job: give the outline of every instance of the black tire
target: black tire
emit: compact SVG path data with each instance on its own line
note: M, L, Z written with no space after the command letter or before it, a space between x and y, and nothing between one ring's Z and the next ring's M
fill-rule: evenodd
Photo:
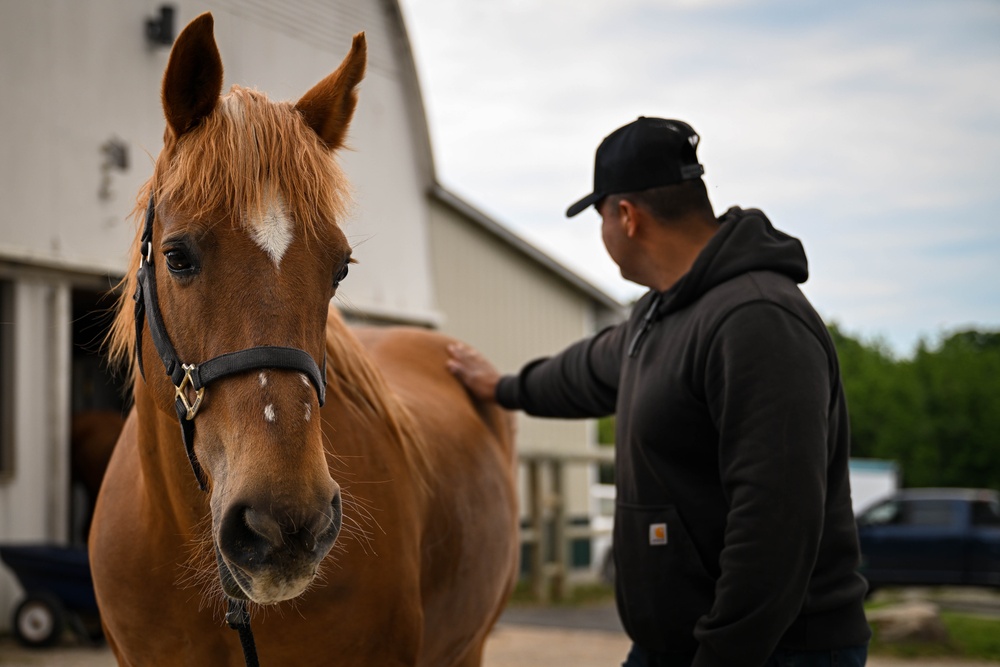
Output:
M58 643L62 636L65 625L65 618L62 604L56 597L43 593L36 593L30 595L18 605L13 614L12 625L14 634L20 643L29 647L51 647Z

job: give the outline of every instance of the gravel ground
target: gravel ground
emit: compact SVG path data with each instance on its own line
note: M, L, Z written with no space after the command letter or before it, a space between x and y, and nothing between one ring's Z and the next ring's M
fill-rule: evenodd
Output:
M547 608L524 606L510 606L494 630L486 648L484 667L619 667L628 650L629 641L622 630L612 604L577 608ZM29 650L21 648L10 637L1 637L0 642L0 667L116 667L109 649L67 645L52 650ZM933 600L947 607L957 607L978 613L1000 614L1000 593L989 591L961 590L956 591L908 589L899 596L904 599L916 598ZM868 667L1000 667L1000 663L941 660L907 660L873 657L868 660Z
M495 629L487 646L484 667L619 667L630 644L623 633L600 630L588 630L516 625L501 623ZM107 648L66 647L43 651L22 649L8 639L0 639L0 667L115 667L115 661ZM868 667L997 667L998 663L923 660L922 661L869 658Z

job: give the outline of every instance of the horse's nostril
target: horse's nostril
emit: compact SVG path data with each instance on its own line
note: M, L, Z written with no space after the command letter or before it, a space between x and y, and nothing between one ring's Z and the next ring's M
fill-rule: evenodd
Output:
M271 558L273 553L282 546L282 531L280 525L267 514L253 510L249 505L236 504L227 511L219 527L218 547L228 561L243 568L258 566Z
M324 527L323 531L318 531L314 534L319 541L328 545L332 543L336 539L340 531L343 517L341 495L338 489L335 494L330 504L328 518Z
M271 545L277 547L283 543L283 533L282 528L276 519L268 513L259 512L251 507L245 510L243 518L247 527L254 533L263 539Z
M343 516L342 503L342 498L339 489L335 494L331 505L332 513L332 525L331 532L335 535L339 534L341 528Z
M339 532L342 520L342 510L340 493L337 491L326 511L320 512L313 516L312 520L306 523L300 532L304 548L308 551L313 551L321 544L328 544Z

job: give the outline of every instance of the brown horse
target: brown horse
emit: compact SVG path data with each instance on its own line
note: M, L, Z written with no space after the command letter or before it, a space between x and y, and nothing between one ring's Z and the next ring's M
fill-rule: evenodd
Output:
M367 58L364 36L359 33L342 65L294 104L269 102L263 94L235 86L221 98L222 68L210 14L195 19L177 38L164 76L162 98L167 123L164 144L136 214L141 223L111 340L113 353L139 362L134 384L135 405L113 454L100 495L90 539L92 570L106 635L121 665L243 665L239 639L223 622L225 599L249 600L261 665L418 666L480 665L485 637L503 607L516 575L517 525L512 436L508 414L474 401L445 369L447 338L430 332L403 328L353 332L329 305L352 257L341 229L347 184L332 155L343 144ZM216 374L207 367L235 357L237 369Z

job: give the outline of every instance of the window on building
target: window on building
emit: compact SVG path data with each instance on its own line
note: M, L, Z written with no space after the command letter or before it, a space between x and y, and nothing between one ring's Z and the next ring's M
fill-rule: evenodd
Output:
M13 465L13 348L13 284L7 280L0 280L0 477L11 472Z

